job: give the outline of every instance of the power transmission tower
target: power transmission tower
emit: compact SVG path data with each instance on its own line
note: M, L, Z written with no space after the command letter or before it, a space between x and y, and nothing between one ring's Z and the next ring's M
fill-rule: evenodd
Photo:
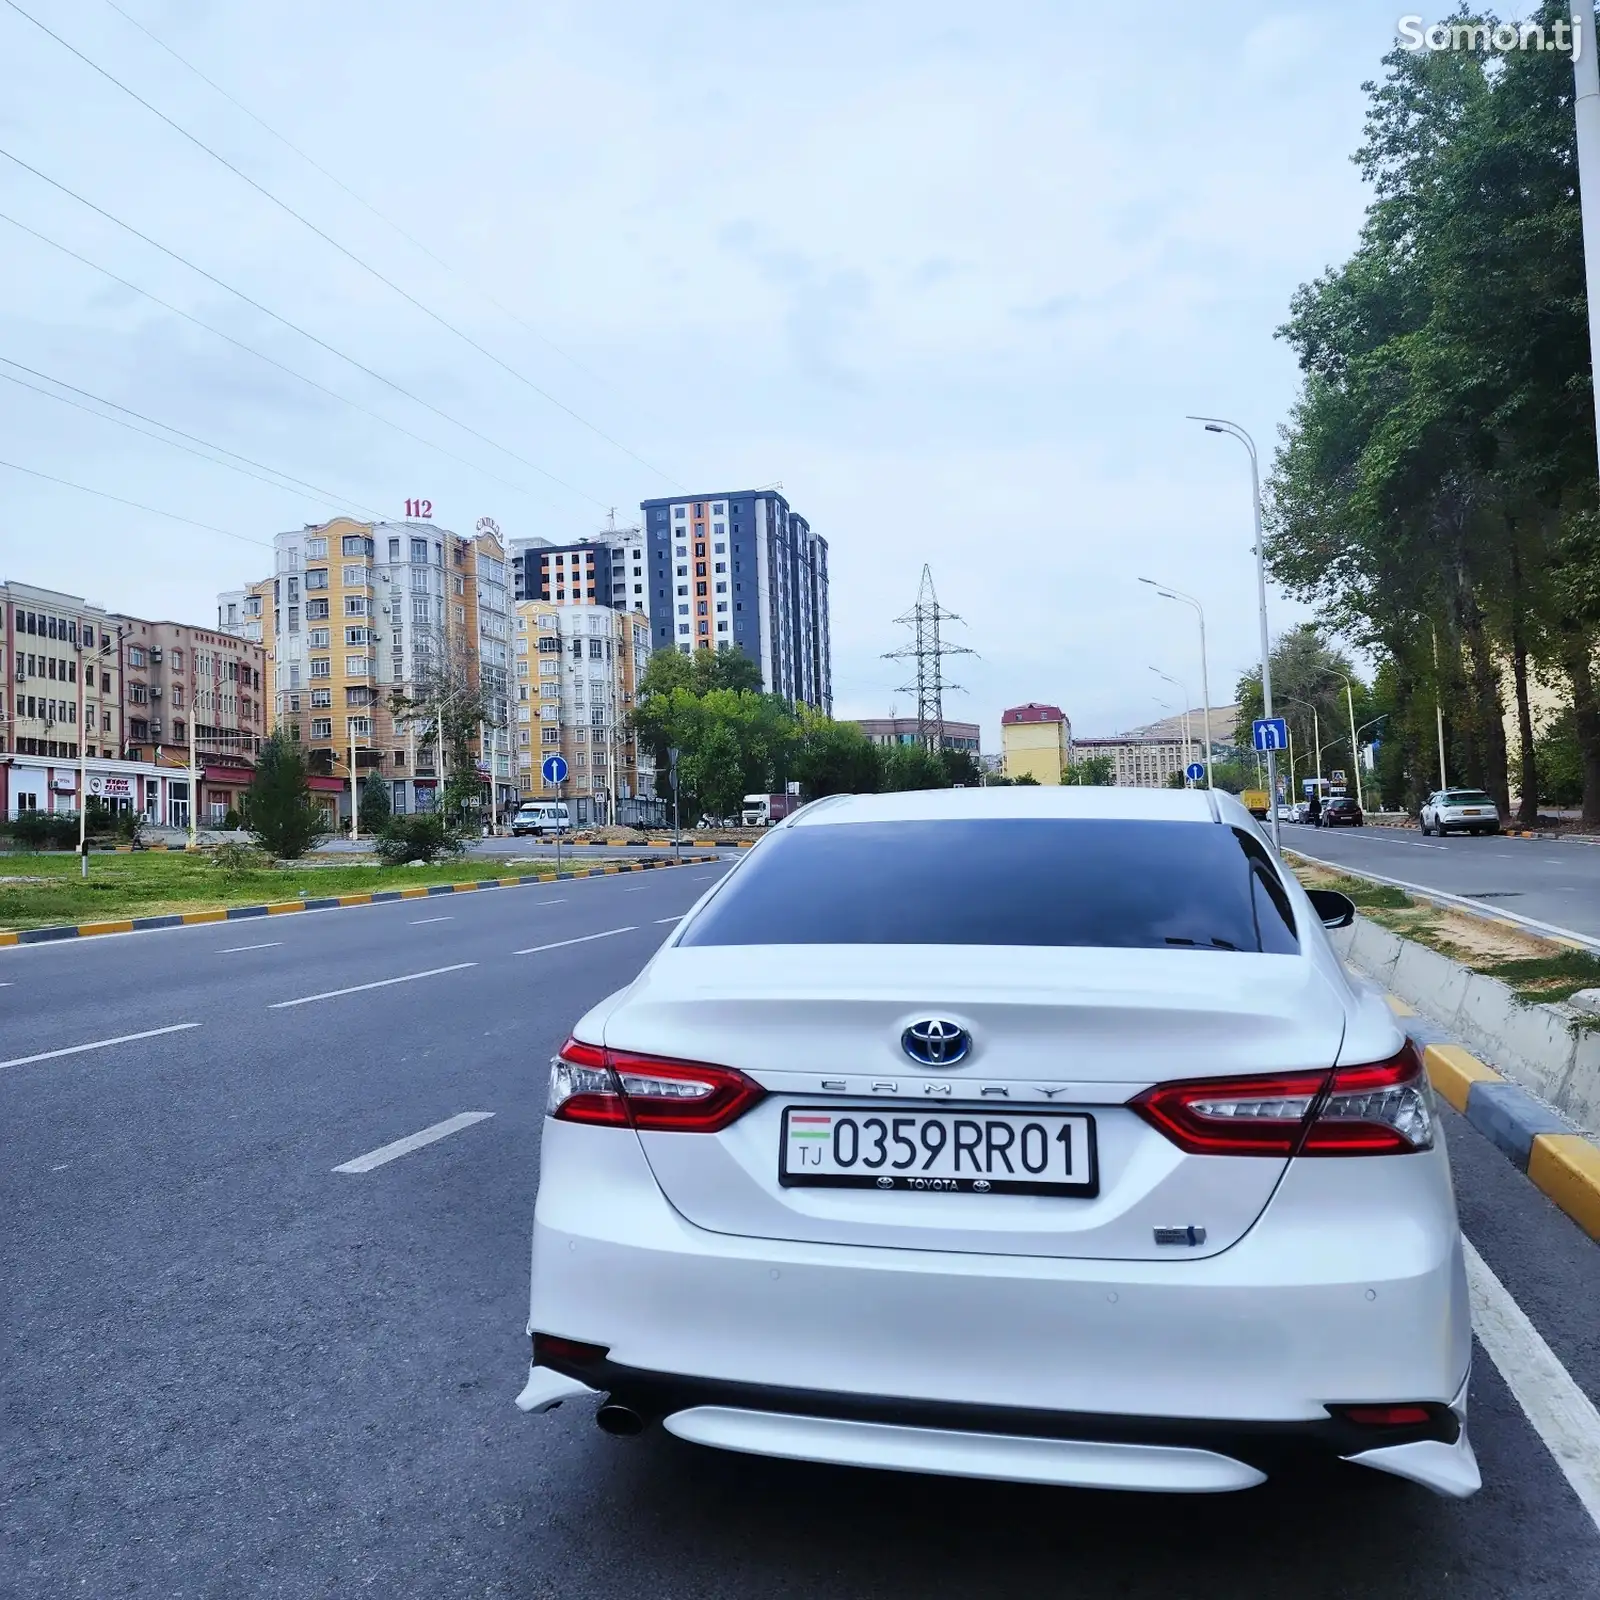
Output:
M939 605L929 566L924 565L916 605L894 620L913 629L913 642L896 651L885 653L884 659L915 661L915 681L895 691L916 696L919 743L933 753L944 748L944 692L962 692L960 685L944 681L943 658L952 655L976 655L975 650L942 642L942 623L963 619Z

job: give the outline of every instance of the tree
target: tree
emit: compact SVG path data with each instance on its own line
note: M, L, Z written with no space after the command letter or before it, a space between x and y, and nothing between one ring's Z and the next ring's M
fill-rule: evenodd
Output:
M420 657L415 679L409 689L394 689L389 700L397 729L415 729L420 747L434 747L444 781L439 806L456 826L475 826L485 800L485 781L478 772L476 745L482 729L500 725L494 715L493 698L479 671L475 670L476 652L467 646L450 653L440 648L436 647Z
M1112 758L1105 755L1092 755L1079 762L1069 762L1062 775L1063 783L1070 786L1114 786L1114 768Z
M280 732L272 733L262 744L248 798L249 829L256 842L276 859L297 859L326 837L320 814L313 805L304 757L299 747Z
M943 766L948 787L977 787L981 785L982 776L977 760L970 751L942 747L937 756Z
M883 765L883 789L888 792L936 789L949 787L946 769L938 757L920 744L891 746L887 748Z
M359 790L359 816L361 829L370 836L379 833L391 819L392 807L388 783L379 772L374 771L369 773Z
M856 724L834 721L807 707L798 713L798 734L788 768L793 779L801 784L803 793L811 800L838 793L874 793L882 782L882 753Z

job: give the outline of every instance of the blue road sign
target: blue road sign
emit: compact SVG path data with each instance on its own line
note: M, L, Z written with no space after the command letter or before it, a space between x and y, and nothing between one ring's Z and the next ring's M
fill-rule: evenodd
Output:
M552 754L544 759L541 770L545 782L551 784L559 784L565 781L568 775L568 763L560 754Z
M1286 720L1282 718L1255 719L1252 725L1253 749L1264 752L1288 750L1288 733Z
M1190 763L1185 770L1185 775L1190 781L1198 782L1204 779L1205 769L1201 763Z

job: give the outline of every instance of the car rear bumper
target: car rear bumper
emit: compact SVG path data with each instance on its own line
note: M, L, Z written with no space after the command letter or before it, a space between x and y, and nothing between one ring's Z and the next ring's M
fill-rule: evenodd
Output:
M1201 1261L1137 1262L984 1255L807 1243L716 1234L690 1225L662 1196L634 1140L598 1128L548 1151L535 1220L530 1331L605 1348L605 1365L564 1375L662 1419L706 1409L962 1433L1205 1450L1251 1465L1290 1452L1353 1457L1386 1447L1471 1452L1437 1413L1458 1408L1471 1352L1465 1278L1444 1151L1366 1161L1294 1162L1262 1219L1234 1248ZM1428 1437L1339 1433L1328 1406L1402 1402L1433 1406L1437 1425ZM806 1436L828 1461L859 1431L763 1427L726 1423L744 1439ZM675 1428L710 1443L725 1421Z

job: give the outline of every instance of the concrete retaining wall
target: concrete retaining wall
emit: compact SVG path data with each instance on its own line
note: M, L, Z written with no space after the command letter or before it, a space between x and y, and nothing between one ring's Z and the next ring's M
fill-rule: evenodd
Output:
M1330 936L1346 963L1450 1030L1478 1054L1587 1129L1600 1129L1600 1033L1581 1028L1576 1013L1561 1005L1526 1005L1501 981L1476 973L1427 947L1403 938L1361 916L1351 928Z

